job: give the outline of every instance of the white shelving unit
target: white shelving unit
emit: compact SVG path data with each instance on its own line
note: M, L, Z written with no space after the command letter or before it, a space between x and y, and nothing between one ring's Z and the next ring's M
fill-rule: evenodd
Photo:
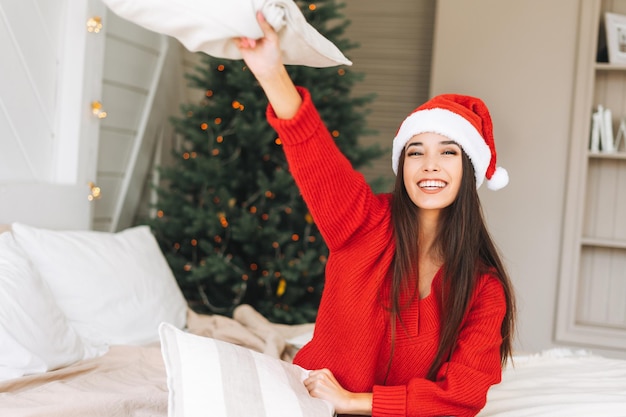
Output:
M603 35L600 29L605 11L626 15L626 0L594 0L581 2L577 70L571 128L571 147L564 224L564 231L560 273L556 336L558 342L618 350L626 350L626 152L622 149L614 153L589 152L589 144L592 112L600 105L612 110L615 133L620 119L626 115L626 64L596 63L598 37Z

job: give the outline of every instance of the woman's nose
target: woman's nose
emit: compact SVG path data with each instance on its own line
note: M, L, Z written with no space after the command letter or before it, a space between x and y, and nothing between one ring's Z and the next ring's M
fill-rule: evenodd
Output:
M439 169L439 163L438 158L434 155L425 155L423 160L424 162L423 169L426 171L438 171Z

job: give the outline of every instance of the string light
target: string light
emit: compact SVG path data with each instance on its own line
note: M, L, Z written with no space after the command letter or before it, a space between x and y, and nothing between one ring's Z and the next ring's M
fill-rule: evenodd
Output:
M102 197L101 188L96 185L95 183L91 182L88 183L88 184L90 188L90 193L87 198L90 201L96 200L101 198Z
M87 25L87 31L90 33L99 33L103 26L101 17L97 16L93 16L87 20L86 27Z
M93 114L98 117L98 118L103 119L107 117L107 112L103 110L102 102L98 101L93 101L91 104L91 109Z

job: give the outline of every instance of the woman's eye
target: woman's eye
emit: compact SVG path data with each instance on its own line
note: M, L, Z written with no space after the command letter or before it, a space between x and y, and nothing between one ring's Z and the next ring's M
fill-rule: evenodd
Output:
M457 155L457 151L455 150L446 150L442 153L445 155Z

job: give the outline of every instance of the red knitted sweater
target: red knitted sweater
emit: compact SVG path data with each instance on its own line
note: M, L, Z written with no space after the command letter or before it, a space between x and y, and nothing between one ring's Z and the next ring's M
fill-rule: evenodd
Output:
M387 376L391 342L387 313L383 306L395 248L390 206L391 194L375 195L365 181L339 150L320 118L307 90L298 88L304 102L294 118L287 120L278 119L270 106L267 112L268 121L278 133L284 146L290 169L329 249L324 291L318 313L313 339L299 351L293 362L307 369L329 368L345 389L354 392L373 392L372 415L376 417L407 416L474 416L485 405L487 389L501 379L500 352L501 338L500 329L506 308L504 293L500 283L493 277L485 275L479 279L453 355L441 368L435 383L425 378L437 348L441 321L440 312L441 279L439 272L433 281L430 295L414 302L402 314L402 324L397 325L395 349L390 371Z

